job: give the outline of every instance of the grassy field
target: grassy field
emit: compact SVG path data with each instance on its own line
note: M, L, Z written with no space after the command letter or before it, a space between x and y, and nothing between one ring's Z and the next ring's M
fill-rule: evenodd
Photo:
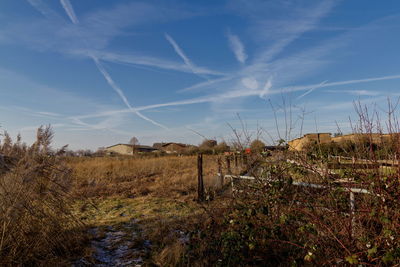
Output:
M73 170L75 192L77 197L81 196L90 197L106 197L113 196L134 197L150 195L156 195L159 197L167 197L179 199L192 199L197 189L197 162L195 156L164 156L166 157L144 158L131 158L127 157L117 158L71 158L67 160L69 165ZM217 171L216 157L205 157L204 167L206 186L212 186L214 177Z
M178 241L187 230L191 223L197 221L200 215L204 212L203 206L195 202L197 190L197 158L193 156L167 156L152 158L134 158L130 157L114 158L67 158L68 166L73 170L74 184L73 196L76 200L74 206L74 214L85 224L88 229L96 229L96 233L91 235L92 239L104 239L105 233L119 232L125 237L135 235L135 246L146 251L138 255L132 255L136 250L117 256L119 260L124 259L141 258L142 263L163 265L163 263L179 261L179 253L183 253L183 249ZM215 183L215 175L217 171L217 160L215 156L204 156L205 184L209 194ZM88 244L85 254L81 260L92 263L100 263L92 244ZM119 239L112 244L106 244L107 248L101 248L111 254L115 249L125 244ZM145 244L151 244L151 250L145 248ZM169 250L173 250L172 254L167 252Z
M197 162L195 156L133 157L62 157L63 150L50 153L50 146L53 134L50 127L38 129L37 140L30 146L25 146L18 137L15 142L6 134L0 146L0 265L5 266L60 266L104 264L111 266L122 264L159 264L170 261L179 261L179 256L171 257L166 251L172 247L174 253L183 253L183 248L177 240L184 238L188 227L199 218L204 211L203 206L196 202L197 178ZM208 195L213 195L217 161L215 156L206 156L204 160L205 183Z

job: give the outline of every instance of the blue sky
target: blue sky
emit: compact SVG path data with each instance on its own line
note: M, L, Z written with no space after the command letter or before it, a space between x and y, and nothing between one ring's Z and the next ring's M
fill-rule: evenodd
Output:
M287 128L293 128L287 138L296 138L301 132L336 132L338 123L344 132L349 131L349 117L354 115L353 100L359 100L366 104L375 104L383 110L388 97L394 99L399 96L400 74L400 2L396 1L261 1L256 0L208 1L149 1L7 0L1 0L0 5L0 126L13 135L20 133L25 141L32 142L37 126L51 123L56 133L54 146L58 147L68 143L71 149L88 148L93 149L127 141L135 135L143 145L166 140L197 144L203 139L196 132L210 138L229 141L233 138L231 127L241 127L237 113L253 135L257 127L262 128L263 138L268 144L282 136ZM285 119L283 100L286 106L286 119L291 114L292 124ZM271 102L277 117L277 128Z

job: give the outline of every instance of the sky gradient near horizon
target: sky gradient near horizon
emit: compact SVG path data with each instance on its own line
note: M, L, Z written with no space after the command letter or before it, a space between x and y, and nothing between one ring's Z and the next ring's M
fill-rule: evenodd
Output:
M0 127L14 136L19 133L27 143L33 142L37 126L51 124L55 132L54 147L69 144L71 149L95 148L126 142L135 135L142 144L169 141L197 144L205 137L229 141L233 136L232 128L242 127L238 114L250 132L262 127L264 140L268 143L278 140L287 127L289 112L294 125L289 138L295 138L302 132L336 132L338 124L344 133L350 130L349 117L354 115L353 101L359 101L384 111L388 97L395 100L400 96L400 1L280 1L243 0L199 1L136 1L126 0L104 1L52 0L1 0L0 5Z

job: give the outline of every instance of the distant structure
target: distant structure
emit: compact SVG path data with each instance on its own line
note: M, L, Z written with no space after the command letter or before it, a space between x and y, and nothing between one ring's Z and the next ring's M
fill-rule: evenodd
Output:
M153 143L153 147L157 149L161 150L163 145L168 143L163 142L160 142L158 143Z
M343 135L332 137L330 133L308 133L302 137L294 139L288 142L289 150L294 151L301 151L305 149L308 144L312 143L316 144L339 143L348 142L346 141L354 142L358 142L364 140L371 140L371 142L376 144L380 144L384 142L389 141L393 134L368 133L364 134L351 134Z
M196 146L179 143L171 142L159 142L153 144L153 147L168 154L178 153L183 153L192 148L195 148Z
M188 145L179 143L175 143L172 142L168 143L162 143L161 147L160 149L165 152L169 154L174 153L181 153L185 152L185 151L188 147Z
M110 154L129 155L133 155L134 152L154 152L158 151L158 149L150 146L141 145L123 144L115 144L117 145L110 146L105 148L106 153L110 155Z
M288 142L289 148L289 150L296 151L302 151L308 144L313 143L321 144L322 143L330 143L332 140L331 133L309 133L307 134L306 134L302 137L294 139L293 140Z
M264 146L263 150L264 152L275 151L281 151L288 150L288 146L286 145L279 145L281 146L277 145L279 146Z

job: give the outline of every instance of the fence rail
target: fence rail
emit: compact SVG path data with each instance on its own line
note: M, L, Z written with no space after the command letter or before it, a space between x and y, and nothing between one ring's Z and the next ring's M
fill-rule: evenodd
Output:
M340 185L334 184L336 185L317 184L305 182L299 182L295 181L291 183L294 186L306 187L320 189L343 189L343 192L349 193L349 207L350 209L352 236L354 236L355 214L356 209L356 205L355 194L374 194L366 189ZM240 179L249 181L258 179L252 176L246 175L233 175L231 172L231 166L229 157L226 157L226 161L227 169L228 174L224 175L222 172L222 160L218 158L218 170L217 177L219 177L219 182L222 187L226 179L230 180L232 190L235 190L234 180L240 180ZM201 154L198 157L198 201L204 201L204 192L202 164L203 158ZM287 159L287 162L298 165L302 166L322 175L334 175L336 174L328 169L317 168L314 166L305 166L296 161ZM274 179L268 178L262 178L262 180L267 181L274 181ZM353 165L355 162L353 157L353 159Z
M356 193L363 194L372 194L371 192L365 189L361 188L346 187L337 185L336 184L333 188L337 189L339 188L344 190L344 191L349 193L349 205L351 218L351 226L352 236L354 236L355 215L356 209L356 204L355 195ZM303 187L307 187L319 189L332 189L332 187L333 186L329 186L321 184L316 184L304 182L293 182L292 185L297 186ZM256 180L257 178L250 176L230 175L224 175L223 178L226 179L230 179L231 181L231 185L233 191L234 189L234 180L236 179L251 180ZM273 179L267 178L262 180L270 181L274 181ZM216 174L220 177L223 175L220 173Z
M371 192L366 189L361 188L357 188L347 187L337 185L333 186L327 186L322 184L316 184L304 182L293 182L292 185L299 186L315 188L322 189L332 189L332 187L336 188L334 189L341 188L350 193L354 193L371 194ZM224 175L224 179L237 179L252 180L256 180L257 178L251 176L229 175ZM262 180L271 181L275 181L272 179L264 179ZM221 176L221 173L217 173L218 176Z
M337 159L339 162L343 159L344 160L352 160L353 163L357 162L363 162L371 164L376 164L382 166L389 166L398 167L399 165L399 160L395 159L383 160L377 160L363 159L359 159L354 157L338 156L334 156L332 155L329 157Z

